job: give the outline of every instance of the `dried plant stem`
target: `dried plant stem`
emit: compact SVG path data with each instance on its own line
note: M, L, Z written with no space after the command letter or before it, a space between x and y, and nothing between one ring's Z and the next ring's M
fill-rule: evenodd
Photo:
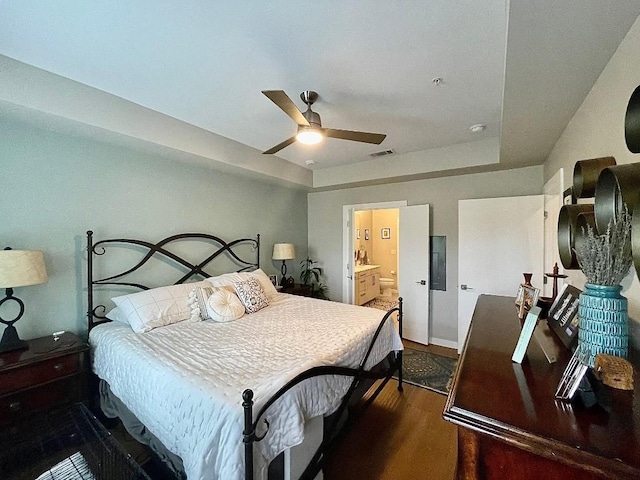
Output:
M589 225L586 233L583 228L585 239L575 251L579 264L587 279L587 283L599 285L612 286L619 285L622 280L628 273L632 264L631 241L631 217L626 206L609 224L606 233L601 235L595 234L594 229Z

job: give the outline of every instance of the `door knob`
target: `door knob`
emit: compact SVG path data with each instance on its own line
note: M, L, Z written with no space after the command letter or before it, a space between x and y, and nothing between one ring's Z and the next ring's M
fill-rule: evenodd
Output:
M421 285L426 285L426 280L419 280L421 281L417 281L414 283Z

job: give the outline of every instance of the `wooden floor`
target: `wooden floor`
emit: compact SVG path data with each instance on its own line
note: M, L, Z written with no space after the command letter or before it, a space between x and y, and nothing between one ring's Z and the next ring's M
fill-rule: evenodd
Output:
M405 384L403 392L397 392L397 382L391 381L385 387L376 400L349 430L337 449L330 457L324 469L324 480L400 480L411 479L450 480L454 478L457 455L457 443L456 426L441 419L446 397L426 389ZM406 346L421 349L456 358L455 350L432 346L426 347L405 342Z

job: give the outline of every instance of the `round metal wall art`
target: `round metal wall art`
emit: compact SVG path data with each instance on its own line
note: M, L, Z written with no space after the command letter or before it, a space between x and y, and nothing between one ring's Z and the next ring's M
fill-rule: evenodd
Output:
M559 255L562 264L565 269L580 269L575 252L576 242L582 236L580 226L589 224L594 221L594 208L593 204L578 204L576 205L565 205L561 207L558 220L558 235L557 233Z
M640 153L640 86L638 86L631 96L628 104L625 119L625 139L628 149L633 153Z
M573 193L576 198L589 198L594 196L599 175L604 168L616 165L616 161L613 156L604 157L578 161L574 166L573 175Z
M640 189L640 163L634 163L605 168L600 174L596 187L595 198L595 216L598 232L603 235L606 231L610 221L613 221L626 205L630 214L632 214L638 201Z

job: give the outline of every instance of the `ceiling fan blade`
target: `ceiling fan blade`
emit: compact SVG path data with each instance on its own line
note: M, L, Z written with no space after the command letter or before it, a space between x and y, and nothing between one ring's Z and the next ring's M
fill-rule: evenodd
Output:
M336 129L324 128L324 134L328 137L374 144L379 144L386 138L386 134L381 134L365 132L353 131Z
M310 124L293 102L286 94L283 90L268 90L261 92L266 96L299 125L309 126Z
M288 146L296 141L296 136L293 136L277 145L261 153L266 154L274 154Z

